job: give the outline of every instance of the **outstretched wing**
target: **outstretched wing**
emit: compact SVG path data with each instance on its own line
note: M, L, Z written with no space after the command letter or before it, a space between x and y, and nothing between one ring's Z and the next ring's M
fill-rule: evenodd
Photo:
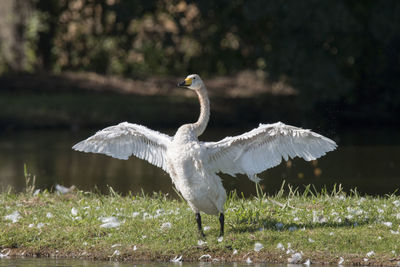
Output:
M251 180L258 182L259 180L256 174L273 167L281 163L282 159L288 160L289 158L300 157L308 161L316 159L335 149L337 146L335 142L323 136L311 131L291 126L279 122L274 124L260 124L259 127L241 135L233 137L229 137L217 142L208 142L204 143L207 153L206 162L205 166L211 171L227 173L233 176L238 173L243 174L247 174Z
M94 135L85 140L80 142L73 146L74 150L85 152L101 153L116 158L126 160L132 155L133 155L167 171L165 159L167 146L171 142L172 138L169 136L149 129L143 126L126 122L124 122L117 125L108 127L98 132Z

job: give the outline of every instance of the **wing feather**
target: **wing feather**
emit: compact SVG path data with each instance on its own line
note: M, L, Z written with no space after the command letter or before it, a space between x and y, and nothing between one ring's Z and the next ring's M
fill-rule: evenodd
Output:
M259 127L241 135L233 137L227 137L220 141L203 143L207 150L206 165L210 171L226 173L235 176L236 173L245 174L252 180L257 182L259 180L256 175L265 170L281 164L282 159L287 160L291 158L298 157L302 158L308 161L316 159L337 148L337 144L330 139L311 131L288 125L279 122L274 124L260 124Z
M108 127L98 132L85 140L80 142L73 146L74 150L85 152L100 153L116 158L126 160L132 155L133 155L167 171L165 159L167 146L171 143L172 139L170 136L152 130L140 125L124 122L117 125Z

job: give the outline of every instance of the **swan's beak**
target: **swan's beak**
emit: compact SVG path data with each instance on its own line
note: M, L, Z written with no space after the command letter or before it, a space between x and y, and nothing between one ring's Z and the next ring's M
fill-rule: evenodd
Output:
M191 85L192 83L192 78L186 78L184 81L178 84L178 87L186 87Z

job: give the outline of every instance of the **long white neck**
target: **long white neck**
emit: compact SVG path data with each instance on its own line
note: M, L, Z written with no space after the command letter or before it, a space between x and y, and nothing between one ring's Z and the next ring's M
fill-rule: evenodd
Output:
M195 90L198 96L200 104L200 115L197 122L193 124L193 128L196 132L196 135L199 136L204 132L207 126L209 120L210 112L210 104L208 96L206 87L203 85L199 90Z

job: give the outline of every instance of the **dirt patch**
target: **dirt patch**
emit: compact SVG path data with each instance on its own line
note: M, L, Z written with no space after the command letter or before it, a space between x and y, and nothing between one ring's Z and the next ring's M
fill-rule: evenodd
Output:
M0 78L0 91L5 91L24 92L24 91L37 92L81 91L114 92L124 94L151 95L183 95L191 97L195 96L191 92L177 88L176 84L185 77L150 77L144 80L123 78L118 76L106 76L90 72L79 73L71 72L65 72L60 74L44 73L37 73L33 74L23 73L10 74ZM274 82L274 83L267 82L263 76L252 71L244 71L232 76L223 76L205 79L209 92L211 96L232 97L252 97L258 94L289 95L296 94L296 90L283 81Z

